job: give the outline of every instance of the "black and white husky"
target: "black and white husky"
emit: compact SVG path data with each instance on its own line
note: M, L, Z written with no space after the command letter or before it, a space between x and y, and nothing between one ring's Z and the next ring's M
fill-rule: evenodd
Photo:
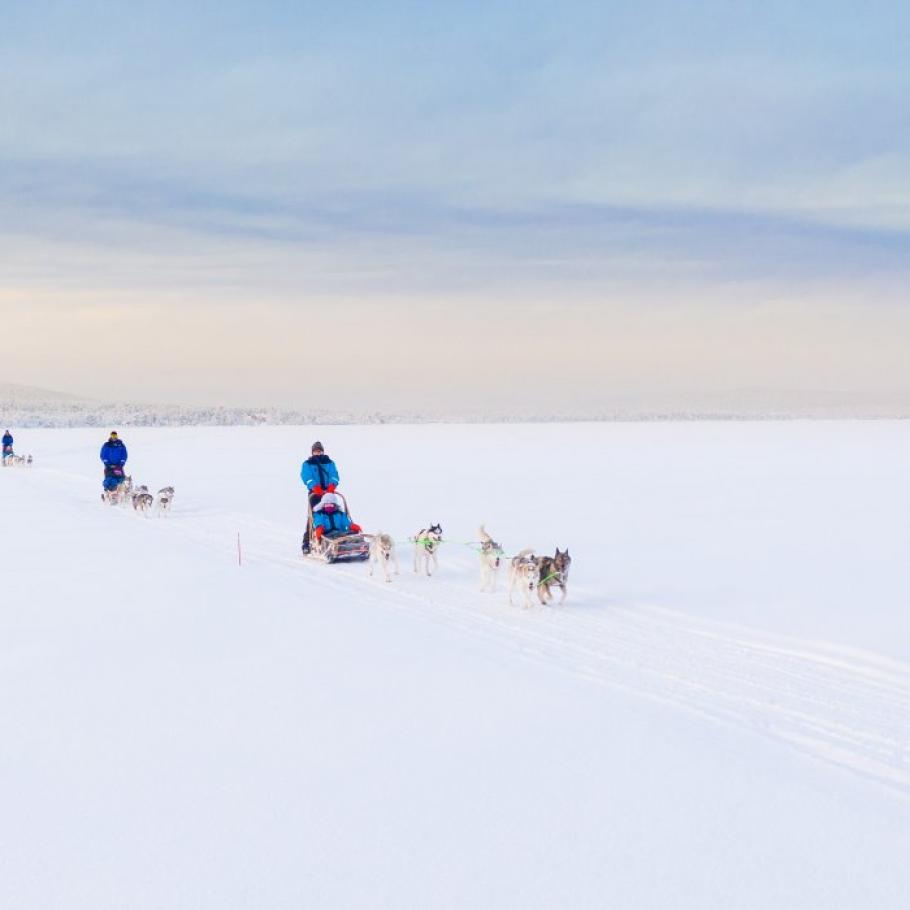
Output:
M503 555L502 547L487 532L482 524L479 530L481 547L480 552L480 590L492 592L496 590L497 577Z
M562 553L557 547L555 557L541 557L538 561L539 565L538 598L544 606L552 600L552 594L551 589L557 587L561 588L561 598L560 603L564 603L567 596L567 586L570 567L572 562L568 549Z
M433 571L438 570L438 558L437 553L442 541L442 527L438 524L432 524L429 528L421 529L412 539L414 543L414 573L419 572L419 562L423 561L427 577L432 575L431 566Z
M156 503L159 516L162 514L167 514L171 509L175 493L174 487L169 486L159 490L156 497Z
M396 575L400 574L395 547L394 539L388 534L380 532L370 538L369 549L369 558L370 564L369 575L373 576L375 565L380 565L383 571L386 583L391 581L390 570L390 563L394 564Z
M532 548L525 548L511 559L509 569L509 603L513 604L512 595L515 588L519 588L523 595L525 607L530 608L532 604L532 596L539 582L539 563Z

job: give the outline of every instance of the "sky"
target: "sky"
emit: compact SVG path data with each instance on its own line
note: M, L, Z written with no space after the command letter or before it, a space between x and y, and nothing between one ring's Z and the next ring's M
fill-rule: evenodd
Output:
M177 403L381 408L596 407L616 401L682 405L745 390L818 390L852 399L910 402L910 6L903 2L578 2L268 2L3 2L0 34L0 252L1 380L101 397Z

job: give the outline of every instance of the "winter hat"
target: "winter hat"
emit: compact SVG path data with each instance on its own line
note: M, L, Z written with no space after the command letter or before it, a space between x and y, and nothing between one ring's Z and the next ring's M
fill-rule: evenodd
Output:
M336 512L344 512L344 507L342 499L336 494L332 493L326 493L314 508L314 512L324 511L329 514Z
M324 448L322 443L318 440L312 444L311 449L311 453L320 452L324 452Z

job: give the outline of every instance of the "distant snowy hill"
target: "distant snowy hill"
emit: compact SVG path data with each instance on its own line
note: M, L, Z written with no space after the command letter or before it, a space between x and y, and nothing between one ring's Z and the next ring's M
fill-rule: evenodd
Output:
M675 401L647 401L629 396L612 395L600 406L588 406L570 401L558 407L542 405L508 409L449 408L434 410L407 410L297 409L274 407L188 406L95 400L43 389L0 382L0 423L13 427L189 426L414 424L425 423L536 423L592 421L731 420L881 418L910 418L910 402L884 401L856 394L826 391L744 389Z
M0 383L0 422L17 427L53 427L57 428L123 426L200 426L291 425L336 423L382 423L392 419L386 415L317 409L302 411L278 408L198 407L93 400L37 388ZM411 415L397 419L411 422L419 419Z

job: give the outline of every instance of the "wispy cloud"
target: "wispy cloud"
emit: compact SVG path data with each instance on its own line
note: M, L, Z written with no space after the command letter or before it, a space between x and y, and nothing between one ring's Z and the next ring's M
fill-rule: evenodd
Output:
M603 333L626 330L634 306L674 308L689 315L688 364L693 375L708 355L696 339L714 314L768 305L797 332L812 323L805 310L835 304L866 312L899 308L910 276L910 62L899 41L910 25L907 5L884 1L860 12L846 0L749 6L716 2L570 3L348 4L332 7L306 2L155 4L134 9L90 1L7 4L0 41L6 77L0 87L0 306L53 308L74 327L87 300L107 313L181 312L192 332L220 323L219 306L256 312L273 330L295 307L310 315L328 304L394 310L438 361L448 349L443 313L458 308L497 314L497 339L532 306L536 317L557 320L566 307L601 307L604 315L587 323ZM582 333L573 336L578 355L589 353ZM243 332L218 332L241 345ZM645 323L658 336L660 320Z

